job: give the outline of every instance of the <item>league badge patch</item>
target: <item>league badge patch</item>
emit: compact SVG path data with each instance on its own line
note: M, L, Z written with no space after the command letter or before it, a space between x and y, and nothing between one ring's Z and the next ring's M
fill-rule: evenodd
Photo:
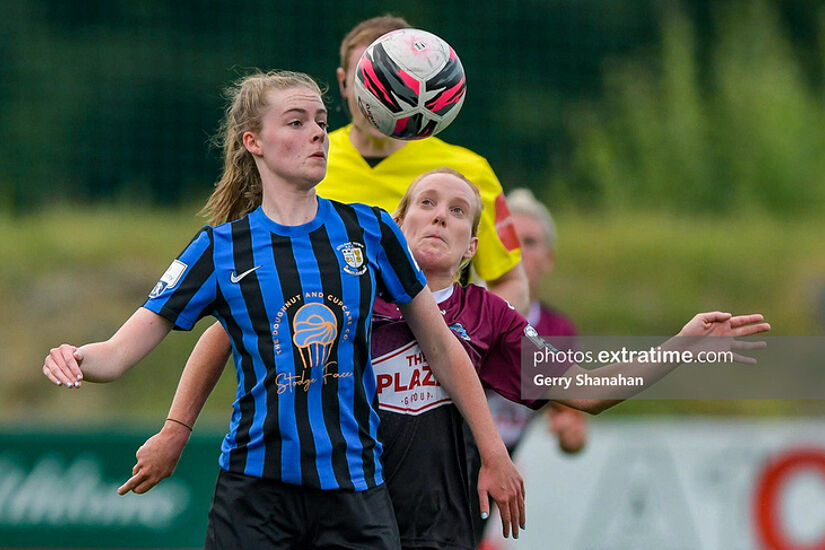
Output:
M180 280L182 276L185 272L188 266L184 263L176 259L172 263L152 290L149 296L151 298L155 298L159 296L168 289L174 288Z

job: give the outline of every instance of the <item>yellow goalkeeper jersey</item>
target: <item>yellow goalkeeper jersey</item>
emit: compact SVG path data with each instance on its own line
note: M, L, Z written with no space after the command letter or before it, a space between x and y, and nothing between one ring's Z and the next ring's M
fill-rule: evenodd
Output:
M330 150L326 177L316 188L319 196L342 202L359 202L378 206L390 212L394 211L412 180L423 172L443 166L452 168L462 173L479 187L484 207L479 228L479 246L472 265L479 277L487 281L494 281L511 270L521 259L518 238L498 179L485 158L465 148L449 144L435 137L412 141L382 160L374 167L370 166L352 144L349 138L351 124L330 133Z

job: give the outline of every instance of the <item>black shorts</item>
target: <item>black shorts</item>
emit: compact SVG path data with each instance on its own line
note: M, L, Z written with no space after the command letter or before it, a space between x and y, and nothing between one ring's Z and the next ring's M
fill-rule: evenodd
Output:
M304 487L220 470L210 511L205 550L237 550L332 549L400 550L399 533L388 491L384 485L363 491L324 490Z

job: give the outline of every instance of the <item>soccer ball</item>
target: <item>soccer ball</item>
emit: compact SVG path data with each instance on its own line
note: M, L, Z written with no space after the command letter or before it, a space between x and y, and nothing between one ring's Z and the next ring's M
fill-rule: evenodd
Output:
M419 139L434 135L446 128L456 117L463 103L466 93L466 79L460 60L450 45L436 35L417 29L408 28L390 32L379 38L367 48L356 66L354 92L358 106L368 121L386 136L398 139L410 140Z

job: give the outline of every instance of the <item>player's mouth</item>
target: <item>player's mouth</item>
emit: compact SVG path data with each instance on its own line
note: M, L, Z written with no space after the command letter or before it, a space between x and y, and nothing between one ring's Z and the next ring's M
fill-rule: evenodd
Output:
M424 237L426 239L434 239L439 240L444 243L446 244L446 239L441 235L437 233L428 233L430 234L425 234Z
M326 159L326 156L324 152L317 152L311 155L310 154L310 158L314 158L323 160Z

